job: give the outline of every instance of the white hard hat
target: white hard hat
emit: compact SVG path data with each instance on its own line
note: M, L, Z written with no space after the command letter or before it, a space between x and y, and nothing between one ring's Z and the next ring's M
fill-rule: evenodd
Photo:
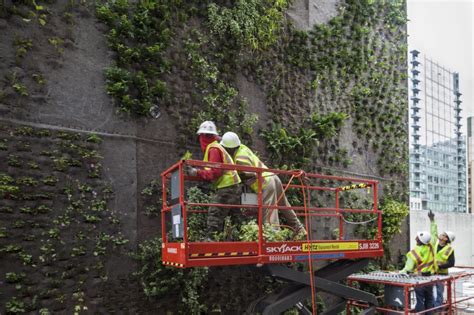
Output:
M227 148L235 148L241 145L241 142L237 134L233 132L226 132L222 137L222 139L220 143L223 146Z
M216 126L213 121L204 121L200 126L198 131L197 132L198 136L200 134L209 134L218 135L217 131Z
M455 240L455 234L453 232L449 231L444 231L444 235L445 233L451 243L452 242Z
M421 232L417 232L417 236L421 243L425 244L429 244L429 243L431 240L431 236L429 232L425 231L419 231Z

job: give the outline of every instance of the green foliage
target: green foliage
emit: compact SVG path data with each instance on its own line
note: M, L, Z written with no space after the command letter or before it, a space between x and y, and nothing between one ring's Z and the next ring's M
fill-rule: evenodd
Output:
M14 72L10 74L9 79L11 87L13 88L15 92L21 96L28 96L29 94L27 88L20 80L17 76L17 74L18 73Z
M242 136L247 137L253 133L253 126L258 119L258 115L248 112L248 104L246 100L239 97L237 89L222 79L222 75L218 68L216 63L205 58L202 51L207 47L215 45L211 41L211 39L196 31L192 33L195 39L188 38L185 43L185 49L193 71L193 75L197 82L197 86L201 93L200 101L202 105L200 111L191 120L188 130L189 134L194 134L199 125L206 120L216 121L221 129L225 130L233 130ZM222 60L222 54L217 53L213 56Z
M14 45L16 48L16 57L17 63L22 59L24 58L28 51L32 49L33 45L32 40L30 39L24 39L18 38L14 40Z
M409 209L407 204L403 202L398 201L391 198L385 198L380 205L380 210L383 211L382 230L382 234L385 247L388 248L388 245L393 236L400 233L402 224L409 213Z
M45 77L44 79L43 75L39 74L32 74L32 78L36 81L37 84L41 85L45 85L47 83Z
M1 208L0 206L0 213L13 213L13 209L10 207L6 206L2 206Z
M67 170L69 166L69 158L65 156L60 156L62 157L53 158L54 168L54 169L58 171L63 172Z
M267 93L268 107L274 109L271 118L285 128L286 132L298 139L299 128L291 127L302 123L300 119L308 112L325 112L329 110L350 115L352 127L359 139L353 142L353 146L361 154L372 149L379 157L377 162L378 170L383 176L406 177L408 168L406 164L407 156L406 98L404 88L406 84L402 65L406 63L406 34L404 24L406 17L404 6L405 1L363 1L341 2L338 15L325 24L316 24L310 32L296 30L289 28L280 38L278 43L279 51L266 55L260 55L248 64L256 70L257 82L264 86ZM332 166L337 164L346 168L351 163L351 159L343 155L345 148L340 148L338 139L319 140L320 153L310 158L319 164ZM295 160L290 157L282 157L278 164L295 165ZM303 89L300 82L302 76L309 79ZM311 96L310 104L305 105L308 91ZM304 165L304 160L296 162L296 165ZM403 189L402 185L395 193L399 194ZM273 142L268 151L274 151ZM279 130L275 130L277 139ZM297 141L288 141L290 145Z
M288 229L275 229L269 224L264 224L263 231L263 236L265 241L272 242L277 242L284 241L293 240L295 236L292 230ZM239 235L240 240L245 241L258 241L258 232L259 228L256 220L252 220L246 224L242 225Z
M6 303L6 312L9 313L17 314L18 313L22 313L26 312L26 306L24 302L15 297L14 297Z
M141 1L133 5L124 0L116 1L111 0L97 6L96 12L99 19L110 27L107 35L109 47L117 53L117 64L106 69L107 87L107 92L116 99L121 111L138 115L149 115L151 109L164 101L168 93L166 85L159 77L168 71L169 64L165 57L165 51L171 41L172 35L171 27L176 10L181 7L180 1L167 2L162 0L154 1Z
M152 180L141 192L142 195L147 196L157 195L161 186L160 182L157 180Z
M267 143L267 148L277 165L288 163L291 168L301 168L310 162L313 151L318 145L320 141L329 139L335 136L342 126L345 119L349 117L347 114L334 112L326 115L321 115L314 113L298 128L296 133L291 133L285 128L278 124L272 124L270 128L263 131L261 134Z
M191 241L202 241L205 239L207 230L207 215L204 213L195 213L188 216L188 239ZM205 193L199 187L193 186L195 187L190 187L187 191L187 198L188 202L195 203L210 203L211 201L210 195ZM209 207L193 207L193 210L204 211Z
M43 184L50 186L55 186L58 181L60 181L55 177L50 175L45 177L41 180Z
M64 40L61 38L55 37L51 37L53 38L48 38L48 42L55 48L58 53L62 54L64 52L63 43L64 45Z
M10 176L3 173L0 173L0 195L12 195L16 194L20 191L19 187L15 184L15 180Z
M317 136L316 133L305 128L300 128L297 134L291 134L285 128L278 124L272 124L271 128L263 131L261 134L267 143L267 148L270 153L273 160L276 165L279 165L285 161L293 167L298 168L309 162L309 157L311 156L313 148L318 144Z
M336 136L338 131L340 130L343 125L345 120L350 117L346 113L336 112L332 112L325 115L321 115L315 112L311 115L310 120L311 127L317 135L319 139L330 138Z
M138 270L135 275L139 278L146 296L150 298L160 298L167 297L176 299L178 309L187 314L201 314L205 309L199 300L199 294L207 277L208 272L208 268L196 268L184 270L180 269L167 267L161 264L161 259L162 243L161 239L157 238L140 243L137 253L133 255L139 265Z
M180 288L183 272L182 270L163 266L161 263L161 259L162 243L161 239L152 239L139 244L137 253L132 256L136 259L139 265L138 271L134 274L140 278L140 282L143 287L144 292L147 297L161 297L165 296L171 292L177 292Z
M26 276L26 275L27 274L23 273L7 272L5 275L6 282L9 283L18 283L22 281Z
M16 167L20 167L22 163L20 161L19 156L11 154L7 156L7 163L9 166Z
M36 186L38 185L38 181L34 180L32 177L27 176L23 176L16 179L16 183L19 185L28 186Z
M86 141L89 142L96 143L100 143L102 140L97 134L93 133L87 137Z
M396 200L391 197L385 197L380 203L379 210L383 212L382 217L382 238L385 255L381 263L383 268L387 268L391 260L391 255L389 246L391 241L395 235L400 233L402 224L409 213L408 205L404 202ZM369 225L361 225L356 229L356 233L360 234L360 236L369 239L375 238L377 234L377 227L375 220ZM345 205L349 208L370 208L370 202L366 199L360 200L354 193L351 196L352 201L350 201ZM353 214L346 216L349 220L359 222L367 221L377 218L373 215L369 214Z
M22 249L22 247L18 245L14 244L9 244L0 248L0 253L4 252L9 253L17 253L21 251ZM16 227L15 225L14 223L14 227Z
M212 33L224 40L232 40L234 45L238 47L249 47L253 49L266 49L277 41L281 25L283 21L284 11L289 6L289 1L283 0L274 1L266 0L262 1L258 0L238 0L232 8L221 7L214 3L211 3L208 8L209 25Z
M69 306L63 312L72 313L85 301L81 297L81 288L87 282L107 279L103 263L112 251L118 255L128 240L121 232L118 218L107 206L107 200L110 196L110 186L100 178L91 180L82 178L88 171L90 166L101 158L93 148L99 149L97 145L77 133L65 133L26 127L15 128L8 124L1 127L0 134L8 138L14 146L9 147L4 157L5 163L11 166L25 166L25 170L16 170L6 166L6 171L0 175L0 198L8 198L0 209L2 220L0 227L0 257L7 259L10 268L4 278L5 284L2 288L3 306L7 314L29 312L46 314L51 312L45 309L39 312L40 306L36 300L45 298L51 301L49 305L53 309L71 297L76 306ZM44 287L31 285L31 281L43 283L48 287L47 292L42 292ZM16 155L7 153L23 150L30 148L29 152ZM83 218L89 216L94 217L93 224L88 224ZM71 173L67 168L71 166L80 168ZM38 154L45 145L49 148L42 154ZM57 174L56 168L64 170L65 174ZM30 170L39 168L38 163L41 163L41 172ZM14 177L6 172L12 172L21 174ZM21 294L16 299L7 300L17 294ZM86 161L78 163L83 154ZM65 285L66 278L71 284ZM81 308L81 313L87 309ZM47 138L37 141L41 137Z
M164 266L161 261L162 242L161 239L156 238L139 244L138 250L133 256L137 261L139 265L138 271L135 274L140 280L145 295L150 298L169 298L173 297L182 302L179 308L181 312L188 314L200 314L206 310L200 299L201 290L203 289L203 285L207 280L208 268L195 268L187 270L183 270ZM206 235L206 214L195 213L188 216L188 237L190 241L202 241ZM210 196L197 187L190 187L187 191L187 201L197 203L208 203L210 200ZM154 194L154 190L159 187L157 180L152 182L141 194L152 196ZM203 210L203 207L196 207L192 210Z

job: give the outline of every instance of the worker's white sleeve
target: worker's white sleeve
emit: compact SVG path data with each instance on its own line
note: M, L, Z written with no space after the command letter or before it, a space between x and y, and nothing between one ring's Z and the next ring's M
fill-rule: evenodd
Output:
M430 244L431 243L433 247L437 245L436 244L438 237L438 232L437 225L435 221L431 221L430 228L431 240ZM435 250L436 252L436 247Z

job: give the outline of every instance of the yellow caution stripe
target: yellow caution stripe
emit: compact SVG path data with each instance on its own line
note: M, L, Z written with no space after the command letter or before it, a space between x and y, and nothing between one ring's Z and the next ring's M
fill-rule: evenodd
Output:
M163 264L166 265L178 267L184 267L184 264L177 263L171 262L169 262L163 261Z
M192 258L199 258L218 257L230 257L243 256L256 255L256 253L254 252L218 252L216 253L194 253L189 256Z
M370 187L371 186L365 183L361 183L359 184L354 184L346 186L343 186L339 187L342 191L355 189L364 188Z

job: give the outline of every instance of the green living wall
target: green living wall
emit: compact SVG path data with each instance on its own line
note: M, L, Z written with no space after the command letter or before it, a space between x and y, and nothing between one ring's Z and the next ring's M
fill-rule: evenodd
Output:
M382 204L389 215L384 227L390 237L399 232L402 220L407 214L405 203L407 199L407 133L406 14L404 1L341 1L337 7L337 14L326 23L316 25L307 31L296 29L286 14L292 1L278 0L273 1L242 0L238 1L141 1L131 6L127 1L107 1L97 7L97 17L109 27L107 35L109 48L116 52L115 64L106 69L107 93L114 98L119 109L132 115L157 117L164 112L171 117L178 131L180 147L184 150L195 143L195 130L203 120L214 120L221 131L234 130L247 142L253 144L271 160L274 167L295 168L345 174L357 172L365 162L371 173L384 179ZM196 288L183 295L194 291L192 304L187 296L183 296L191 312L241 310L232 298L228 304L228 292L214 297L212 305L205 297L212 287L200 288L196 281L208 284L212 276L207 270L195 269L185 276ZM142 257L145 292L151 297L165 298L174 291L158 292L164 281L169 288L168 277L163 275L168 268L152 268L149 258L159 256L159 240L146 243ZM250 94L238 86L243 80L264 95L263 109L256 110ZM353 194L344 203L355 208L367 202L364 196ZM261 110L265 111L265 120L259 120ZM150 268L158 273L148 278ZM157 189L153 194L158 201L159 194ZM263 138L264 147L257 146ZM366 235L374 232L368 228ZM179 280L174 286L181 287Z
M96 89L104 90L124 117L162 124L176 131L179 151L196 150L195 129L204 120L215 120L220 131L234 130L273 167L296 168L333 174L367 174L381 180L384 196L380 202L387 213L384 229L390 237L399 231L401 219L406 216L407 188L407 160L406 13L404 1L347 0L338 2L336 16L307 30L297 29L287 14L295 1L277 0L205 1L196 0L98 1L23 1L12 3L0 2L0 16L18 26L14 35L10 35L14 63L7 69L1 64L0 101L21 110L26 103L40 106L48 102L48 70L61 68L75 46L74 29L84 30L87 22L102 30L111 54L106 62L95 66L104 68L105 86L97 85ZM0 277L5 283L0 294L6 313L104 312L123 311L133 304L133 311L145 313L158 309L164 312L189 314L242 312L257 295L280 285L246 267L199 269L179 271L160 265L160 239L153 239L137 244L127 244L121 223L111 202L115 197L102 173L101 151L104 145L100 138L86 134L25 127L7 124L0 131L0 213L0 256L4 273ZM134 258L136 268L129 270L129 279L120 279L124 292L108 285L106 265L110 257ZM144 212L157 227L160 204L159 182L154 181L138 195ZM343 201L349 207L359 207L367 202L363 195L352 194ZM191 198L206 200L206 192L194 190ZM370 236L373 230L359 231ZM0 33L6 26L0 22Z
M285 16L285 11L291 3L287 1L254 1L248 0L232 4L209 1L144 1L132 6L126 1L111 1L97 7L97 16L109 26L107 37L110 48L117 53L116 63L106 70L107 92L115 98L120 109L138 115L154 115L164 110L174 118L184 144L196 141L192 136L200 122L206 119L217 121L221 130L236 130L249 142L260 134L267 140L267 149L271 157L276 157L279 165L288 164L298 167L311 164L346 168L352 163L346 149L339 145L336 133L343 123L350 126L354 133L351 144L362 155L369 150L378 156L376 163L377 173L383 175L407 176L406 81L406 60L405 5L403 1L343 1L338 6L338 15L325 24L316 25L309 31L297 30ZM236 80L240 74L253 83L265 94L265 106L270 115L268 121L259 123L260 130L254 130L259 115L249 111L249 102L236 87ZM299 154L287 154L293 150Z

